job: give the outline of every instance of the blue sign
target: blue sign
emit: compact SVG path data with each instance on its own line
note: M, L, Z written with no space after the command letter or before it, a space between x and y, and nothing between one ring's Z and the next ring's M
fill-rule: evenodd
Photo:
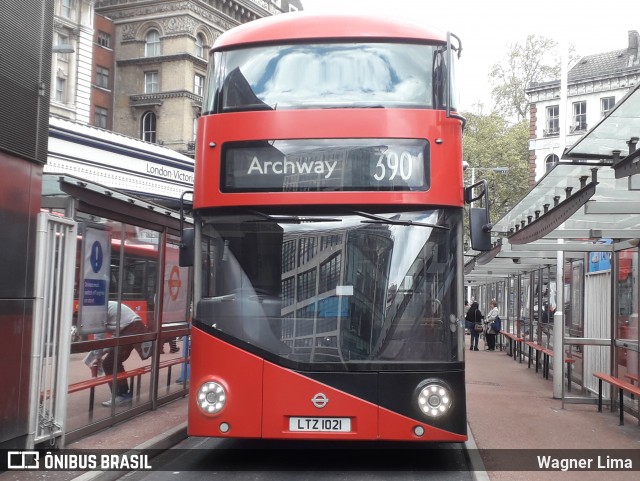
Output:
M107 298L107 285L105 280L97 279L85 279L83 289L83 306L105 306Z
M607 270L611 270L611 264L612 252L590 252L589 255L589 263L588 272L598 272ZM607 245L612 244L612 239L602 239L598 241L597 240L596 244L603 245Z
M82 276L79 283L80 297L79 301L78 326L81 335L100 333L105 331L105 322L107 314L109 295L111 245L110 232L106 230L87 226L83 234Z

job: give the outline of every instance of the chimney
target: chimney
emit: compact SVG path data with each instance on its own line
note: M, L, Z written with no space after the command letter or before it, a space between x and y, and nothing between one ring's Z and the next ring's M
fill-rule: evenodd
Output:
M640 63L639 54L640 34L635 30L629 30L628 33L628 66L638 65Z

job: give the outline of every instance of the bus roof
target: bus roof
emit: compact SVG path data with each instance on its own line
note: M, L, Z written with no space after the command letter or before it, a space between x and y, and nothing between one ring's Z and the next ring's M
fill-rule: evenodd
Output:
M215 42L213 50L223 50L237 46L264 43L280 43L284 41L333 40L404 40L412 42L446 42L446 34L438 30L405 20L370 15L334 14L315 14L304 12L294 12L258 19L236 27L222 34Z

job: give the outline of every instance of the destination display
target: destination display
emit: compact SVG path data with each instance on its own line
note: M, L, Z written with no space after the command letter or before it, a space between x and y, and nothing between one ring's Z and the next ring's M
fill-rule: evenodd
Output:
M306 139L302 140L282 140L251 142L234 142L223 145L221 187L222 192L297 192L320 191L426 191L429 187L429 143L424 139Z

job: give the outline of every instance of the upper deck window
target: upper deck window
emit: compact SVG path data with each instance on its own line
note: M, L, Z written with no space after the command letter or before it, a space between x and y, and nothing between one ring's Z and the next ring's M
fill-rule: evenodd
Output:
M324 43L257 47L214 53L203 109L204 113L255 110L318 108L394 108L434 108L434 84L434 66L442 63L433 61L442 47L429 45L385 43Z

